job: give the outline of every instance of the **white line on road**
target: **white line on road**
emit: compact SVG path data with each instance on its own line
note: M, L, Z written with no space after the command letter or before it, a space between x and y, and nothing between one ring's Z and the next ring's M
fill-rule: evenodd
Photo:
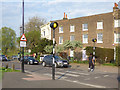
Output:
M79 75L71 74L59 72L56 72L56 74L60 74L69 76L78 77L79 77Z
M63 79L67 78L67 77L56 75L54 76L57 78ZM46 75L52 77L52 74L47 73L45 74L42 75Z
M95 79L99 78L101 77L95 77Z
M62 79L66 81L75 83L83 85L89 86L97 88L107 88L104 86L96 85L84 83L76 81L66 80L68 79Z
M104 75L104 77L108 77L110 75Z
M65 71L68 72L76 74L86 75L90 75L91 74L82 73L70 71Z

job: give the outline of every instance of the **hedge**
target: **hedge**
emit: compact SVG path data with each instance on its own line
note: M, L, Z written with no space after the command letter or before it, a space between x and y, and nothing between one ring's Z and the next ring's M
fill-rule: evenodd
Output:
M96 47L95 50L95 55L97 59L98 62L103 64L105 61L106 56L107 58L106 62L108 62L114 61L114 49L104 48ZM89 53L93 53L93 47L86 47L85 50L86 50L86 54L89 55L91 54Z
M116 46L116 63L114 63L118 66L120 66L120 46Z

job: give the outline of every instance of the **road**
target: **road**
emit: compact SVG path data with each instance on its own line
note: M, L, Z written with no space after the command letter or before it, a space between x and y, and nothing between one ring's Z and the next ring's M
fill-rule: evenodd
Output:
M117 79L118 75L117 73L99 72L100 71L89 72L86 70L74 68L68 67L70 68L56 68L55 73L56 80L64 81L66 82L75 84L79 86L80 85L84 88L90 87L91 88L118 88L118 83ZM25 65L25 72L28 72L32 74L37 75L37 77L42 76L49 77L47 78L52 78L52 68L48 66L46 67L41 66L43 65ZM2 66L3 65L4 66L8 63L10 68L11 66L12 68L12 64L14 63L15 64L15 68L18 69L22 68L21 67L21 66L20 62L9 62L9 63L7 62L3 62Z

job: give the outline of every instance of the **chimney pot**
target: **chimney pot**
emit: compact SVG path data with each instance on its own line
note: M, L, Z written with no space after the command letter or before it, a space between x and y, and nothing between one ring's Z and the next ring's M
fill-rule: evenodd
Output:
M118 4L116 3L114 3L114 7L118 7Z
M66 17L67 19L67 15L66 13Z
M64 19L65 17L65 11L64 13Z

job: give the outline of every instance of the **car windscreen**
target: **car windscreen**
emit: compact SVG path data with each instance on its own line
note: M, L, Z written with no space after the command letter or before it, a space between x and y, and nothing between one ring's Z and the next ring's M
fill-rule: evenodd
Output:
M55 56L55 60L61 60L59 56Z
M36 59L33 57L28 57L28 59Z

